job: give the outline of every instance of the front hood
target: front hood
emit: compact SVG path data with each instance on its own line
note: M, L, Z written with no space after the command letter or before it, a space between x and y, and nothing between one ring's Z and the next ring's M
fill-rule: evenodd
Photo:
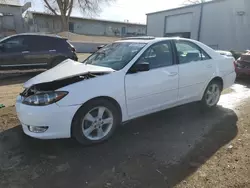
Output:
M110 68L103 67L87 64L80 63L72 60L71 59L67 59L55 67L40 74L32 78L31 79L24 83L24 87L27 88L31 87L33 85L46 82L51 82L53 81L62 79L78 75L82 75L88 73L106 73L113 72L114 70Z

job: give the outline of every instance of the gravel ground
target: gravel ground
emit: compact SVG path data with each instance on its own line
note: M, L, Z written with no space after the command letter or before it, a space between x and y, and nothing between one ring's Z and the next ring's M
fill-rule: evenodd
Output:
M14 187L29 188L59 187L64 188L70 187L111 188L144 188L191 187L223 188L230 187L250 187L250 112L250 92L249 85L244 82L235 85L222 96L219 107L210 112L201 113L196 104L186 105L151 115L135 120L119 128L113 138L103 144L90 147L84 147L77 144L73 139L55 140L37 140L24 135L17 119L14 107L14 97L22 90L21 83L40 72L32 72L0 81L0 103L4 102L7 107L0 110L0 188Z

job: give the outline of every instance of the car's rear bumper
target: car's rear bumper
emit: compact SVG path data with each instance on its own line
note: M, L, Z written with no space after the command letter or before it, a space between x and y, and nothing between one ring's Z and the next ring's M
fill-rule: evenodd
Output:
M236 77L236 73L234 71L229 74L224 76L223 79L223 83L224 89L231 87L235 82Z
M237 74L237 77L246 76L250 76L250 69L246 68L242 68L242 69L236 67L235 70Z
M18 118L21 122L24 133L32 137L33 137L41 139L50 139L67 138L71 137L71 126L72 120L75 114L79 107L80 106L72 106L60 107L56 104L52 104L47 106L32 106L26 105L21 103L21 98L22 97L18 96L16 104L16 109ZM44 132L39 133L33 132L30 131L29 126L38 127L48 127L48 129Z

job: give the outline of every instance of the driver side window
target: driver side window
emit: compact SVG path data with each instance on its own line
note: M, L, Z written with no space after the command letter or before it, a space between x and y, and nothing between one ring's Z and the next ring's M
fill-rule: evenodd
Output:
M150 69L152 69L164 67L173 65L173 58L172 53L171 44L169 41L166 41L155 44L154 44L147 49L141 57L140 57L138 62L143 63L141 62L145 62L149 63Z
M7 52L20 52L24 50L26 50L27 46L25 43L25 37L18 36L20 37L14 37L9 39L4 42L4 51Z

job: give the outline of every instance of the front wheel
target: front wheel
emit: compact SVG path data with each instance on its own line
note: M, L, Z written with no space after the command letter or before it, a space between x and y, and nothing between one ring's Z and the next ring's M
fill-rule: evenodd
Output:
M208 109L210 109L216 106L219 101L221 94L222 90L222 86L220 82L216 81L212 81L212 83L211 81L206 89L201 102L203 108Z
M96 100L87 104L80 108L75 117L73 123L72 127L73 129L73 135L79 143L86 145L88 145L102 142L106 140L111 137L117 126L120 122L120 117L118 111L115 106L110 102L106 100Z

